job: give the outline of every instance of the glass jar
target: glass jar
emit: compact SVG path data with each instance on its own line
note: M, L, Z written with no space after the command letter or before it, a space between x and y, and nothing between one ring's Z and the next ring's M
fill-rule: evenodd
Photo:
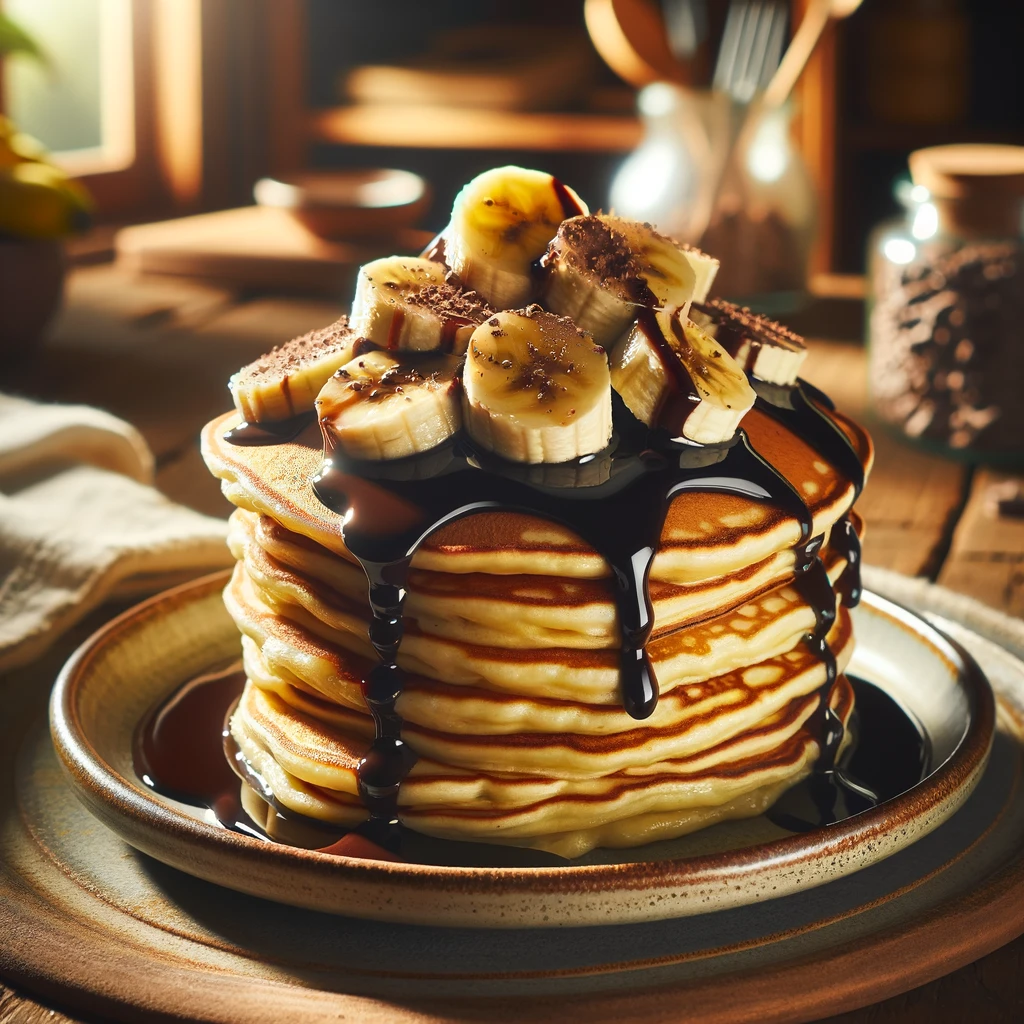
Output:
M763 312L778 314L798 309L805 297L809 257L816 224L817 205L811 177L791 136L792 107L735 107L724 94L657 83L642 89L637 103L645 129L642 143L624 162L611 185L610 206L619 215L650 222L667 235L698 246L719 259L721 266L715 282L715 293Z
M904 219L879 226L869 246L868 294L869 385L873 407L881 419L917 442L973 461L1024 462L1024 182L1024 147L977 145L935 147L910 154L910 167L914 184L903 197L907 211Z

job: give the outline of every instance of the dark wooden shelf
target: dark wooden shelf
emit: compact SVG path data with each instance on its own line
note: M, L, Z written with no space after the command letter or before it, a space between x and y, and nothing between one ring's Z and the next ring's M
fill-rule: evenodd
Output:
M351 105L311 111L306 122L308 139L315 141L349 145L446 149L517 149L541 151L629 152L639 143L642 133L641 122L633 115L578 112L507 111L443 107L384 105Z
M988 129L966 124L905 125L877 122L854 122L837 125L840 145L849 150L907 151L928 146L962 142L985 142L1018 144L1024 141L1024 133L1002 129Z

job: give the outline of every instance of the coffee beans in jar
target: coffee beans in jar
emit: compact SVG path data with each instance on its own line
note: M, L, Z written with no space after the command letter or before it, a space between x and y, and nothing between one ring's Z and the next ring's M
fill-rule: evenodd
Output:
M997 146L951 146L919 151L910 157L919 203L904 231L889 229L877 235L869 274L871 287L869 378L874 408L880 417L913 439L981 461L1024 461L1024 244L1019 236L1024 195L1024 148Z

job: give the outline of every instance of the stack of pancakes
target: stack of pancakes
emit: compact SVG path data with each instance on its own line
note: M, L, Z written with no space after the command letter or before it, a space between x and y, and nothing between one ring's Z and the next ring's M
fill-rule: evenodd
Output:
M407 679L398 703L403 739L419 758L399 790L399 818L408 828L437 837L534 847L572 858L598 846L623 847L671 838L724 819L758 814L814 767L823 698L845 724L853 709L852 689L841 673L853 650L849 613L835 596L839 614L827 638L841 674L826 696L826 665L803 641L818 619L794 584L802 536L800 522L773 505L732 493L683 491L670 506L649 582L655 633L648 647L662 694L653 715L639 722L622 709L619 681L620 639L609 567L597 553L557 523L511 512L480 512L440 528L422 543L412 561L399 661ZM342 542L341 518L321 504L311 488L323 455L316 423L292 441L266 446L235 446L222 436L240 420L234 412L210 423L203 436L205 459L235 506L230 543L238 562L225 601L241 632L247 685L229 727L263 798L288 813L347 828L368 817L358 795L356 771L375 734L360 684L377 660L367 637L369 610L365 576ZM847 566L828 538L855 499L855 484L784 427L755 408L743 420L753 447L792 483L813 515L812 536L827 538L821 556L833 585ZM839 414L831 413L868 469L872 450L866 434Z

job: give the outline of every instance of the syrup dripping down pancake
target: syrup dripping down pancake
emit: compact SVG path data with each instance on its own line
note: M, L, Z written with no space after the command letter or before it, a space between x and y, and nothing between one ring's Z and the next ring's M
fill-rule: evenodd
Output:
M457 766L527 774L552 772L576 778L612 770L641 769L664 757L688 756L758 724L793 699L817 692L826 681L824 664L797 638L792 648L763 660L669 690L652 717L639 724L615 704L591 705L578 698L556 699L453 684L413 675L402 698L403 736L423 755ZM240 620L247 641L242 648L247 676L253 683L292 704L299 700L308 709L332 709L334 725L365 737L369 722L352 725L368 713L356 690L349 688L346 701L337 700L330 679L360 676L358 661L304 628L266 613L260 628ZM848 612L841 610L829 639L841 668L853 648ZM258 602L245 592L243 581L236 614Z
M410 575L404 614L426 634L485 646L614 648L619 639L610 579L565 579L554 576L463 574L415 570ZM365 577L357 567L334 556L309 539L293 534L269 518L237 509L232 516L229 544L237 560L246 560L249 570L287 577L288 571L321 591L328 602L365 618ZM648 587L655 615L654 637L734 608L794 577L796 554L790 549L729 576L682 586L655 580ZM858 530L863 530L858 516L851 512Z
M525 698L570 699L618 712L616 651L569 647L525 649L486 647L434 637L412 630L406 633L400 656L402 666L411 673L443 682L448 687L472 687ZM358 624L334 615L306 582L292 578L287 600L278 600L240 561L225 594L226 603L241 631L263 647L269 645L280 660L282 648L291 647L290 661L303 665L311 686L320 685L325 696L353 708L364 708L360 684L373 652ZM679 688L792 649L815 625L815 614L792 586L783 585L734 611L667 635L649 645L664 698ZM407 688L410 695L418 692L415 681ZM551 731L560 731L564 723L554 722ZM635 721L624 714L623 724ZM844 566L837 561L833 573Z
M668 510L659 549L652 568L652 578L680 585L736 573L801 543L800 523L771 505L735 494L687 491L676 496ZM306 537L352 563L341 537L341 517L325 508L311 486L322 461L321 435L315 425L291 441L279 445L241 447L224 440L223 434L239 421L236 412L213 420L202 432L203 456L233 505L267 515L293 533ZM483 512L441 527L423 542L413 558L412 567L450 573L550 575L581 579L607 577L611 571L601 557L564 526L519 512ZM813 517L812 536L826 534L853 502L856 488L808 445L755 408L744 419L744 426L759 453L783 474L803 497ZM868 434L839 414L831 414L850 439L868 470L873 456Z
M711 490L683 490L670 503L648 583L654 629L646 649L657 674L661 696L650 717L638 722L623 709L620 688L621 633L609 564L561 523L514 511L483 511L444 525L426 537L413 555L397 662L406 679L395 707L403 741L419 758L398 789L398 817L413 830L446 838L524 845L575 857L598 845L625 846L676 836L727 818L759 813L812 769L819 755L824 701L844 724L852 712L852 690L840 674L854 648L849 613L840 603L841 582L861 523L850 510L858 485L778 421L756 408L743 421L753 447L787 480L806 506L811 528L774 502ZM245 798L258 812L263 798L312 820L350 827L366 819L357 772L374 736L364 685L377 658L370 642L366 576L342 541L342 517L322 504L311 487L323 455L315 427L289 441L263 447L236 447L222 437L238 418L228 415L207 426L203 455L234 505L229 543L238 563L224 600L241 633L247 690L231 722L232 737L262 783ZM867 471L873 454L866 434L838 413L829 413ZM819 585L809 590L802 574L815 554L821 558Z

